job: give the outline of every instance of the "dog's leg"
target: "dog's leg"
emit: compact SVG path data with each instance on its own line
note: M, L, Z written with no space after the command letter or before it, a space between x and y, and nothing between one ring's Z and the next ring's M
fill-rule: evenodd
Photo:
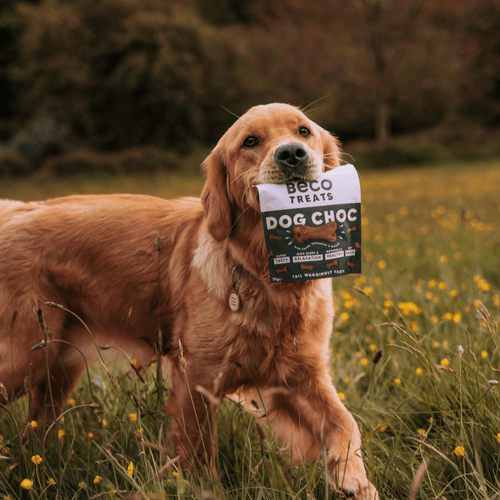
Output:
M289 443L296 462L321 459L323 455L323 446L326 453L327 465L332 475L332 485L341 489L357 500L374 500L379 498L376 490L367 478L361 455L361 438L359 429L353 417L342 404L325 369L324 373L294 388L273 388L262 391L268 401L266 410L274 433Z
M191 373L187 367L178 362L175 366L170 366L169 375L171 386L171 393L165 408L168 415L172 417L172 422L169 437L175 444L175 454L181 456L181 464L184 468L191 469L206 465L215 478L215 452L216 434L214 412L213 405L196 389L197 385L195 374Z

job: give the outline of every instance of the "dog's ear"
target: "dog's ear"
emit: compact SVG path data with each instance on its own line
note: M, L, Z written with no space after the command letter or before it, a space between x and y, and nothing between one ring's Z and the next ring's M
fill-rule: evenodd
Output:
M220 242L226 239L230 234L232 227L231 205L228 191L227 190L227 170L220 149L216 147L203 163L202 166L206 173L207 179L201 194L201 198L204 209L209 231L215 240Z
M340 144L337 138L327 131L321 128L320 127L322 146L323 144L323 171L338 167L341 163L341 151Z

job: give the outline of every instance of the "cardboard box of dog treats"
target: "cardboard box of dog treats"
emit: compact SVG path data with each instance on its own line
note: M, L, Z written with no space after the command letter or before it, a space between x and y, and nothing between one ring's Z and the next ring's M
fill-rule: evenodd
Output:
M271 282L290 282L334 277L361 272L361 198L359 178L353 165L348 164L325 172L317 179L310 182L296 181L283 184L257 184L264 228Z

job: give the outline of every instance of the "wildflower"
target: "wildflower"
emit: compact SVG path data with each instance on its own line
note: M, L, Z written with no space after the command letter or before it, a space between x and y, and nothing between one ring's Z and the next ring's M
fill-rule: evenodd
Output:
M433 299L434 295L431 291L427 291L425 295L426 300L430 300L429 301Z
M67 400L67 403L70 405L74 405L76 401L74 400L76 399L71 398Z
M404 216L408 215L409 211L407 207L405 206L404 206L400 208L400 214Z
M343 379L346 384L349 384L350 382L351 381L349 376L345 376L344 379Z
M413 321L411 324L411 328L412 332L417 332L419 328L416 322Z
M362 366L368 366L369 364L369 360L367 358L363 358L361 361Z
M437 282L435 279L428 281L428 287L430 288L434 288L436 286Z
M21 483L20 484L21 488L26 489L24 490L29 490L33 484L33 481L29 479L23 479Z
M380 432L384 432L387 428L387 426L384 426L379 423L378 426L379 433Z
M448 257L445 255L441 255L439 258L439 262L444 263L446 263L448 261Z
M439 322L439 318L437 316L434 315L431 317L431 321L436 324Z
M450 296L453 297L457 297L458 293L459 292L455 289L454 289L450 291Z
M441 365L444 367L448 367L450 364L450 362L447 358L443 358L441 361Z
M131 359L131 364L135 366L137 365L137 360L135 359Z
M349 313L345 312L343 312L340 316L341 321L344 322L348 321L349 317Z
M419 366L416 370L416 375L418 376L422 375L423 371L424 370L420 367Z
M369 295L373 293L374 289L373 287L364 287L363 290L364 293L369 296Z
M175 471L174 472L173 470L172 475L177 478L180 476L179 472Z
M93 481L94 484L96 485L100 483L102 479L102 477L98 475L96 475Z
M449 312L446 312L443 316L444 319L450 321L453 319L453 313Z
M420 314L421 310L417 305L412 302L400 302L399 304L398 302L398 307L402 310L404 315L408 315L411 313Z
M94 436L92 432L89 432L88 434L88 438L91 439L93 439Z
M31 461L36 465L40 464L43 460L40 456L41 455L34 455L36 456L32 456Z
M417 433L424 438L425 438L427 437L427 433L424 429L420 428L421 429L418 429Z
M133 475L134 467L132 462L131 461L127 467L127 473L131 478Z
M411 249L408 249L407 253L408 257L412 258L415 257L416 253L416 252L413 248L409 248Z
M61 439L65 436L65 431L61 429L59 429L58 432L58 438Z
M37 427L38 425L37 421L33 421L35 420L31 421L31 428L33 429Z
M381 286L382 284L382 279L378 277L377 276L374 280L374 284L377 286Z
M481 356L484 360L485 359L488 357L488 352L484 350L481 352Z
M341 392L339 392L338 395L339 398L342 402L345 398L345 394Z
M370 350L373 351L375 351L377 348L375 344L371 344L370 346Z
M129 415L129 419L131 423L133 423L137 422L137 415L134 413L130 413Z
M48 479L47 482L48 485L55 485L56 483L55 479L51 477L51 478Z
M452 318L454 323L459 324L462 319L462 314L459 312L458 312L454 314Z
M81 481L78 485L81 489L85 489L87 486L87 484L83 481Z
M401 380L399 378L395 378L394 381L395 384L397 385L401 385Z
M461 356L462 358L462 356L464 352L464 349L460 344L457 348L457 350L460 358Z
M500 433L497 433L497 440L500 444Z
M105 429L108 425L108 423L106 419L102 419L102 424Z
M465 455L465 451L463 446L457 446L454 450L455 455L462 457Z
M459 252L455 252L454 255L455 260L461 260L462 256L463 255Z
M393 306L393 302L391 300L388 300L384 301L384 306L385 308L389 308Z
M443 340L443 344L442 342L443 347L446 347L446 349L449 345L449 341L447 340Z
M377 265L379 269L385 269L386 267L386 262L384 260L380 260Z
M432 346L433 348L437 348L441 345L436 341L433 341Z

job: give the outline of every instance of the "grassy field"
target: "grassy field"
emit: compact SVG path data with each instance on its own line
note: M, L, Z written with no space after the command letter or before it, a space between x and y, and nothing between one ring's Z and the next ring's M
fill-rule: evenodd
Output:
M500 161L478 164L362 173L364 274L333 279L337 312L331 346L332 376L337 389L361 426L367 470L383 499L500 499L500 339L498 329L500 314ZM112 369L118 384L114 385L103 370L95 365L79 382L59 429L60 438L45 449L35 432L23 445L20 440L27 423L27 400L21 400L0 411L0 498L122 498L134 493L132 498L275 499L330 499L343 498L327 488L321 463L291 469L277 444L257 428L251 417L236 405L227 401L218 412L220 482L212 482L208 476L193 477L162 461L160 450L168 420L159 412L154 367L149 368L143 381L134 373ZM139 192L168 197L199 194L203 181L200 177L168 174L154 177L83 179L2 183L0 196L28 200L74 193ZM92 403L100 404L98 410L88 406Z

